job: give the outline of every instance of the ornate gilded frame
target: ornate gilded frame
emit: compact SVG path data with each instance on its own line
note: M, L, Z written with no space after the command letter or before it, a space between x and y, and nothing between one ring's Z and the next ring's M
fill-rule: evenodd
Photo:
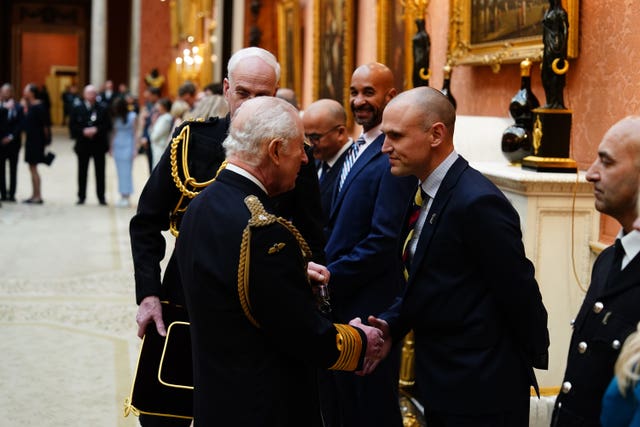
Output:
M448 56L453 65L487 65L497 72L503 63L515 63L527 58L537 61L541 59L543 47L541 34L536 36L504 39L497 41L473 44L471 40L472 28L472 17L471 0L450 0L450 12L449 45ZM579 11L579 0L562 0L563 6L567 12L569 21L568 54L569 59L578 57Z
M295 0L280 0L277 4L277 12L278 58L281 65L281 70L280 87L284 87L291 88L299 98L302 92L301 77L302 68L301 63L302 52L301 47L301 41L300 10L299 1Z
M343 104L346 110L349 111L349 80L353 70L353 57L354 5L353 0L319 0L314 2L314 54L313 93L314 101L323 98L332 98ZM327 30L332 28L337 29L334 33ZM334 17L331 21L328 12ZM330 84L325 83L330 80Z
M394 50L399 48L397 40L398 38L394 28L395 20L400 18L404 23L404 32L400 42L403 55L402 68L403 75L402 77L403 85L400 87L396 81L396 88L406 90L411 88L412 74L412 38L414 33L410 29L415 28L415 19L420 17L415 12L409 13L405 13L403 3L392 0L380 0L377 5L377 23L379 31L377 37L377 53L378 61L388 66L394 70L395 66Z

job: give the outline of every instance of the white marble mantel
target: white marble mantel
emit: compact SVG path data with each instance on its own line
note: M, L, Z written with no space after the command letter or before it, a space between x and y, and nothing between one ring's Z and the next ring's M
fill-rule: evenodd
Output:
M505 161L470 161L471 165L483 173L503 191L520 215L525 252L536 268L536 276L549 316L549 329L551 342L549 370L537 372L541 387L557 387L561 384L571 332L570 322L575 316L584 297L584 292L580 287L587 288L594 256L590 248L590 242L597 241L599 232L599 215L594 207L593 186L585 180L585 172L573 173L543 173L526 170Z

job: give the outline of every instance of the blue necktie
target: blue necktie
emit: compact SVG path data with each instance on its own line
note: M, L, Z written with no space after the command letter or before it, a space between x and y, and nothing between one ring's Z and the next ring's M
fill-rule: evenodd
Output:
M340 179L338 188L338 192L341 191L343 185L349 172L356 160L360 147L366 142L363 135L361 135L356 142L352 144L345 158L341 171L340 175Z

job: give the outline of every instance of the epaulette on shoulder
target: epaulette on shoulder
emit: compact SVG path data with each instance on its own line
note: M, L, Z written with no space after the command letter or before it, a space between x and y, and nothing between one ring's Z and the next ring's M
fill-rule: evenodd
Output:
M311 252L308 245L300 233L292 223L282 218L267 212L258 197L249 194L244 200L245 204L252 215L243 231L240 252L238 271L238 293L241 305L246 317L255 327L260 328L259 324L254 317L252 313L249 295L250 249L251 231L252 228L263 227L277 222L281 224L291 232L295 238L299 246L305 260L311 258ZM284 247L284 242L273 245L278 247L277 251L272 251L273 247L268 250L268 254L272 254L278 252Z

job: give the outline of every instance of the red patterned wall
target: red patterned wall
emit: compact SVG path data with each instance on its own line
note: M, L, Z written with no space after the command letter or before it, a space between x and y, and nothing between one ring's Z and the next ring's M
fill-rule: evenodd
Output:
M640 113L640 30L640 9L633 1L605 0L593 1L581 0L579 15L579 57L571 61L571 67L567 75L567 86L565 90L565 103L573 112L573 124L571 134L571 155L579 164L580 169L587 169L594 159L602 136L611 125L628 115ZM458 102L458 113L464 115L492 116L509 117L508 108L509 100L519 87L519 66L515 65L504 65L499 73L495 74L486 66L461 66L454 69L452 79L452 90ZM449 0L432 0L429 9L430 33L432 37L432 53L433 87L440 87L442 83L442 67L446 59ZM619 228L615 221L603 216L601 231L601 240L610 241ZM541 101L545 102L539 72L532 75L532 89Z

